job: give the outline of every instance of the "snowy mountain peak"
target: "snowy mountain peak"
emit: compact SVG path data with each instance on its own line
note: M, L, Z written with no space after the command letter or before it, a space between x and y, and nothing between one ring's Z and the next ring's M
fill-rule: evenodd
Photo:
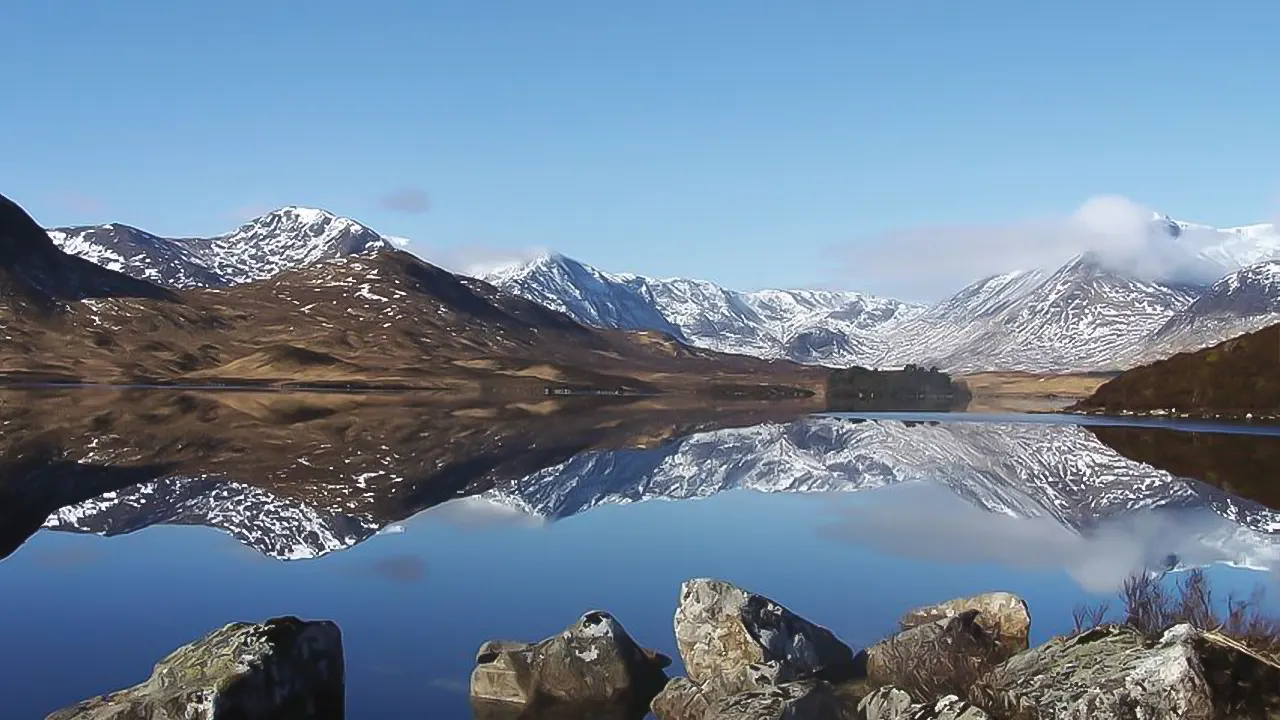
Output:
M708 281L683 278L652 278L638 275L607 273L560 254L549 251L522 265L489 273L484 277L495 286L565 313L586 324L630 330L659 330L692 345L724 352L748 354L769 358L790 358L818 364L844 365L883 350L867 346L867 338L880 325L900 321L924 309L917 305L851 292L816 290L767 290L744 292L727 289Z
M237 232L253 227L278 227L287 228L310 227L325 228L332 226L336 229L354 232L372 232L369 228L351 218L343 217L322 209L299 206L285 206L252 219L243 224Z

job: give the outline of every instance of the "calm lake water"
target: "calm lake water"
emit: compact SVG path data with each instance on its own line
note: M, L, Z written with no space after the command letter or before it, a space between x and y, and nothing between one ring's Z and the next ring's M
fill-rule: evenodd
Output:
M1094 428L1073 417L942 414L829 415L743 409L669 409L538 405L517 409L407 407L368 399L334 410L334 399L258 399L249 395L141 396L88 400L64 393L39 398L0 395L4 459L0 484L0 632L7 660L0 681L5 718L39 718L58 707L142 680L159 657L221 624L285 614L337 620L344 632L350 717L471 717L466 692L475 649L488 638L539 639L558 631L591 608L610 609L640 642L676 657L671 625L679 583L693 576L716 576L772 597L859 647L880 638L913 606L998 588L1023 595L1033 611L1033 643L1069 629L1075 605L1112 598L1128 574L1147 568L1205 567L1218 593L1279 589L1280 514L1267 507L1279 437L1251 428L1202 425L1155 428L1109 422Z

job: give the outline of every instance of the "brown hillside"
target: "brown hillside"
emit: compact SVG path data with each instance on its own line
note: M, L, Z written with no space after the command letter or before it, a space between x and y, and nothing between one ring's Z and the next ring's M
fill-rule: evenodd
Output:
M118 384L219 384L405 387L478 393L495 387L536 392L552 386L650 392L695 390L710 383L777 384L821 392L826 372L814 368L692 349L653 334L595 330L578 324L564 315L500 291L481 281L457 276L398 251L351 257L281 274L269 280L218 290L172 291L122 275L59 251L33 219L11 202L0 197L0 320L0 381L46 381Z
M1183 353L1152 364L1127 371L1100 386L1093 395L1073 406L1074 410L1115 413L1126 411L1138 413L1169 411L1199 417L1272 417L1280 415L1280 324L1192 353Z

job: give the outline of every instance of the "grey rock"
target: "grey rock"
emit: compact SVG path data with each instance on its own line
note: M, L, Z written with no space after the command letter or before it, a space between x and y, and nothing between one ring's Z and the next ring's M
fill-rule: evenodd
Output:
M747 665L730 674L713 676L701 684L684 677L673 679L653 701L651 707L658 720L701 720L722 699L743 693L772 688L791 680L790 673L777 663Z
M865 720L903 720L910 717L910 713L914 706L911 696L904 691L892 686L886 686L880 688L861 700L858 706L858 710Z
M994 666L1015 655L1002 647L977 623L978 611L970 610L953 617L939 620L910 628L865 649L857 658L859 669L864 670L868 680L875 686L890 685L915 687L921 677L936 676L955 677L961 673L977 676L981 669Z
M770 599L744 590L724 581L703 578L688 580L682 586L674 623L677 646L689 677L695 683L704 683L717 676L734 677L753 665L775 665L786 679L819 679L836 682L854 677L853 652L827 629L807 621Z
M958 598L934 605L918 608L904 614L899 623L902 630L907 630L936 621L955 617L969 611L977 611L976 623L1011 655L1029 649L1031 618L1027 604L1022 598L1008 592L991 592L968 598Z
M217 720L230 717L239 720L342 720L345 710L344 661L340 629L330 621L305 621L285 616L259 624L231 623L175 651L157 663L151 676L139 685L103 696L96 697L50 714L47 720Z
M474 702L504 704L537 711L568 706L595 707L606 713L613 708L645 708L668 681L664 669L671 661L659 653L640 648L612 616L602 611L591 611L561 633L535 644L507 641L491 641L483 644L477 655L477 665L471 676L470 693Z
M778 686L745 692L720 700L703 716L703 720L851 720L855 719L854 709L837 695L830 684L822 681L805 681L782 684Z
M945 696L931 703L913 703L912 698L906 692L887 685L864 698L858 705L859 712L864 720L989 720L989 715L981 709L952 695Z
M1207 720L1218 716L1273 717L1280 713L1280 665L1223 636L1180 625L1167 631L1159 640L1151 641L1132 628L1106 625L1070 638L1059 638L1015 656L992 672L979 690L991 700L983 704L1010 712L1029 709L1037 711L1041 717L1103 720L1140 718L1144 720Z

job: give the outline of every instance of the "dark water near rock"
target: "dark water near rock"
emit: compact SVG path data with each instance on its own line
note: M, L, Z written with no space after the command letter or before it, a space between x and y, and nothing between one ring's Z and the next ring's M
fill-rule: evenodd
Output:
M139 682L162 655L224 623L283 614L335 619L344 630L350 717L470 717L465 691L475 649L489 637L538 639L560 630L590 608L610 609L640 642L676 656L671 626L679 582L693 576L717 576L773 597L859 647L885 635L908 607L998 588L1023 595L1033 611L1033 643L1069 629L1074 605L1111 598L1128 574L1149 567L1205 567L1218 592L1279 591L1280 519L1272 486L1280 437L1257 428L1196 425L1158 428L1064 417L925 414L821 415L804 406L666 407L643 403L567 403L478 408L396 398L133 392L111 397L61 392L0 396L0 629L6 659L0 680L3 717L36 718L79 699Z

